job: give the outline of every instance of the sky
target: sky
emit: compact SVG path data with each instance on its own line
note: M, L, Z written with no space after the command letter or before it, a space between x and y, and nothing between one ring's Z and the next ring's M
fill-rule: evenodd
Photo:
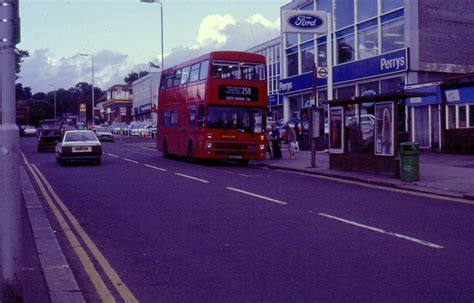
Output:
M80 53L94 54L95 86L105 89L116 83L123 83L123 78L131 71L148 70L148 61L161 66L160 4L154 3L142 3L138 0L20 0L21 34L21 43L16 46L29 51L30 57L23 62L20 78L16 81L26 87L32 87L33 93L53 91L54 87L67 89L80 82L91 82L91 58L78 55ZM165 68L212 50L244 50L279 36L280 20L280 8L291 0L162 0L163 6Z

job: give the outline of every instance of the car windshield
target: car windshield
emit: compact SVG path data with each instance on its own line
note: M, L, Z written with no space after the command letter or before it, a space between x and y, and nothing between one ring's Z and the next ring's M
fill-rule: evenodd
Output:
M85 141L97 141L97 140L94 134L90 132L76 132L72 133L67 133L64 141L66 142Z
M262 133L263 129L262 123L263 119L264 109L258 108L231 106L208 106L207 113L206 124L208 128L235 129L241 132L250 133Z

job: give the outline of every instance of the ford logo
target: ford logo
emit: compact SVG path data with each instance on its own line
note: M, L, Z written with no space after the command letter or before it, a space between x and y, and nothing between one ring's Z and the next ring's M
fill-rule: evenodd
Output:
M319 27L323 24L323 20L322 19L315 16L309 15L297 15L288 19L288 21L287 21L289 25L295 28L302 29L315 29Z

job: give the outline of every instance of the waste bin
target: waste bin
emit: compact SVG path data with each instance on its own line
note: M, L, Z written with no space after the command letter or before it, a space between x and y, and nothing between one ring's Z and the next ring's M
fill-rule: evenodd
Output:
M401 176L400 176L403 181L419 181L419 144L415 142L405 142L400 144L401 168Z

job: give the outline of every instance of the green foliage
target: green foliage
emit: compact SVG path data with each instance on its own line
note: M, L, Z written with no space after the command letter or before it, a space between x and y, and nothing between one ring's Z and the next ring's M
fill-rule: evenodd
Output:
M132 72L127 75L124 79L124 82L130 85L135 81L145 76L150 73L147 71L139 71L139 73L135 72Z
M15 58L16 64L15 66L16 70L16 74L19 74L21 70L21 64L24 60L26 58L30 56L28 51L17 48L15 50Z

